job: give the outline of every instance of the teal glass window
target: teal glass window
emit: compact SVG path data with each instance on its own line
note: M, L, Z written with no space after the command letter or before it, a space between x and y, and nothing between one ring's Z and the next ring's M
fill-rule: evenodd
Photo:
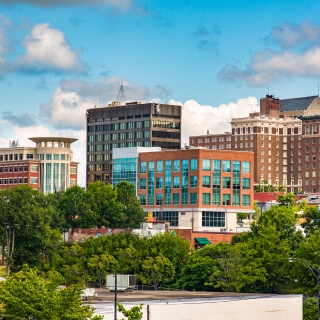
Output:
M156 162L156 172L160 172L160 174L163 170L163 161L160 160Z
M140 162L140 173L146 173L146 162Z
M210 159L202 159L202 170L205 171L210 171L210 161L211 163Z
M140 189L146 189L146 178L140 178Z
M250 162L243 161L245 162L242 163L242 167L243 173L250 173Z
M162 194L156 194L156 205L162 205Z
M242 205L245 206L250 206L250 195L242 195Z
M203 211L202 214L202 226L205 227L225 227L225 212L213 212Z
M212 203L215 205L221 205L221 197L220 193L213 193L212 198L213 196Z
M150 126L150 120L145 120L143 123L144 128L149 128Z
M141 121L137 121L135 124L135 127L138 129L142 128L142 122Z
M233 194L232 197L232 205L236 206L240 206L240 194Z
M207 205L211 204L210 203L210 193L202 193L202 204Z
M233 173L240 173L240 161L233 161Z
M247 190L251 189L250 188L250 178L243 178L242 181L242 189Z
M173 188L180 188L180 177L178 176L174 176L173 179Z
M171 172L171 161L170 160L166 160L165 163L165 170L167 173Z
M128 122L127 125L127 129L133 129L133 122Z
M223 205L230 205L230 194L223 194Z
M188 204L188 195L187 188L186 190L182 190L182 202L181 200L182 204Z
M191 159L190 162L190 170L192 171L196 171L198 167L198 163L196 157L195 159Z
M210 180L210 176L203 176L202 179L202 187L206 188L210 188L210 183L211 185Z
M54 160L59 160L59 154L54 154Z
M52 154L46 154L46 160L52 160Z
M193 205L197 204L197 193L190 193L190 204Z
M179 205L180 203L180 194L178 193L173 193L173 205Z
M231 167L230 160L223 160L223 172L229 172L231 171Z
M180 172L180 160L174 160L173 163L173 172Z
M213 160L213 171L216 173L220 173L221 169L221 160Z
M88 142L94 142L94 135L88 135Z
M197 186L197 176L190 176L190 188L196 188Z
M163 180L162 177L157 177L156 180L156 189L162 189L163 184Z
M121 123L120 124L120 130L125 130L125 123L123 122Z
M230 185L231 181L230 177L223 177L223 188L228 189L230 189Z
M140 205L146 205L146 195L144 194L140 194Z

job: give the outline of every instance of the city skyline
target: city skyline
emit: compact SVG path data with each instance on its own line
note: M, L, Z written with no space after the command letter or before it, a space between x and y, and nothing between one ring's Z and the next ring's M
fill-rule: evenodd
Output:
M122 83L127 101L180 103L183 107L182 143L187 143L190 135L205 134L207 130L213 133L229 131L231 117L245 117L251 112L258 110L259 99L269 93L283 99L318 94L320 67L320 22L316 14L320 5L317 1L300 2L296 1L277 2L268 0L262 3L251 1L162 1L158 3L140 0L95 0L42 1L30 0L0 0L0 64L1 86L0 147L7 147L10 140L19 140L20 146L34 146L27 139L32 136L70 136L80 140L74 144L74 159L79 162L79 184L85 185L85 146L86 142L85 109L104 106L116 99Z

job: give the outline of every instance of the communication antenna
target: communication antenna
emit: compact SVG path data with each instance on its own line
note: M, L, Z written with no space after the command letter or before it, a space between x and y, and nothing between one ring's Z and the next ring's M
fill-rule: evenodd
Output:
M120 86L119 93L118 93L116 101L120 103L126 103L126 99L123 86L122 83Z

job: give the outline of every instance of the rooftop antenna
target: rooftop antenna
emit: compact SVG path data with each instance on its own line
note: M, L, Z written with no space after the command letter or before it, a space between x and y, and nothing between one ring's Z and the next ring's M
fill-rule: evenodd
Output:
M120 102L118 103L124 102L125 104L127 100L126 99L123 86L122 83L120 86L119 93L118 93L116 101Z

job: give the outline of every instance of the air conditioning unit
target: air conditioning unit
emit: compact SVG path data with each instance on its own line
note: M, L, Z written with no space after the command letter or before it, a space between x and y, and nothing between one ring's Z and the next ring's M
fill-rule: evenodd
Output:
M228 230L225 228L220 228L220 232L226 232Z

